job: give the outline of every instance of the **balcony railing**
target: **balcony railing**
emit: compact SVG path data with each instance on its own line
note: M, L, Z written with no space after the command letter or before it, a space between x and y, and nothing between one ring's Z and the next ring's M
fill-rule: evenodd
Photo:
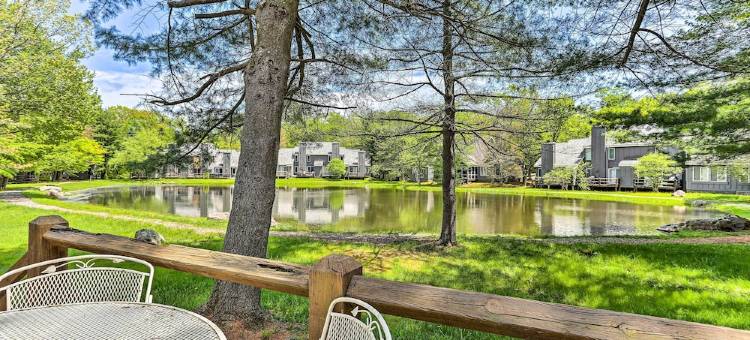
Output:
M608 178L610 177L602 178L593 177L587 179L588 181L589 186L598 187L618 187L620 182L619 178Z
M645 188L652 188L651 181L648 179L642 178L634 179L634 186L636 189ZM674 190L677 186L677 181L667 179L662 181L659 185L659 189L670 190Z

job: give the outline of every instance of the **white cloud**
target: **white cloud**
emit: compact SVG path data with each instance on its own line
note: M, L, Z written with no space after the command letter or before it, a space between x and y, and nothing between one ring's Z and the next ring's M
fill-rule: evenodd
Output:
M145 75L125 72L109 71L101 71L97 70L95 73L94 83L98 90L103 102L103 107L108 107L118 105L122 105L130 107L135 107L143 102L143 94L156 93L161 89L162 85L160 80Z

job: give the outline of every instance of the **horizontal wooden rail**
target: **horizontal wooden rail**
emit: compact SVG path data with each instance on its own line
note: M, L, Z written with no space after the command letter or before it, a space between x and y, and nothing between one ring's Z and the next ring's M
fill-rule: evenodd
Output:
M547 339L750 339L750 332L728 328L670 319L551 303L423 285L360 277L353 278L347 292L348 296L366 301L384 313L463 328L523 338Z
M548 339L750 339L749 331L662 318L529 300L510 297L363 277L361 265L350 257L333 255L325 258L312 267L293 265L282 262L174 245L157 246L122 237L104 234L93 234L64 227L50 229L43 234L40 246L55 248L73 248L86 251L135 257L159 266L222 280L308 297L310 301L310 339L319 339L326 308L331 300L339 296L349 296L363 300L373 305L383 313L452 326L523 338Z
M308 267L293 265L281 262L177 245L168 245L156 246L124 237L104 234L93 234L73 229L57 228L50 231L43 237L49 242L55 245L97 253L113 254L138 258L158 266L185 272L192 273L216 279L303 296L308 296Z

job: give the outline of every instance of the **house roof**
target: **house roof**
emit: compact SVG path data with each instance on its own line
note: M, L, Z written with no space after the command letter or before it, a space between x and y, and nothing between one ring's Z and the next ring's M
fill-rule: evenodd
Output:
M281 148L279 149L278 158L278 165L292 165L294 164L294 160L293 156L297 151L298 153L298 149L299 148L296 147L292 148Z
M750 156L740 156L732 158L722 159L716 156L704 155L692 156L691 159L686 162L686 165L690 166L713 165L731 165L740 162L744 161L750 163Z
M582 138L580 139L575 139L560 143L555 143L555 151L553 167L566 167L575 165L583 159L585 149L590 147L591 143L590 138ZM534 166L537 167L541 167L541 158L539 158Z
M614 143L609 143L609 140L606 145L608 147L612 147L616 148L623 147L635 147L646 146L646 147L650 146L654 146L654 144L653 143L645 142L634 142Z
M487 163L488 155L489 151L487 146L482 142L475 142L473 146L473 151L467 156L466 163L471 166L482 166Z
M305 142L305 155L327 155L332 152L333 148L333 142Z

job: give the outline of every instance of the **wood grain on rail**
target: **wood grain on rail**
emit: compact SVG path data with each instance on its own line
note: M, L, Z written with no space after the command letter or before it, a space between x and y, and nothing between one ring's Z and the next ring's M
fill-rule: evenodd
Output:
M366 301L383 313L452 326L523 338L542 339L732 339L750 339L750 332L729 328L641 315L544 302L416 284L396 282L357 276L351 282L347 292L348 296Z
M192 273L216 279L303 296L308 296L308 268L276 261L196 248L174 245L154 245L124 237L104 234L93 234L73 229L53 229L44 235L45 240L51 243L66 247L97 253L113 254L138 258L159 266L185 272Z

